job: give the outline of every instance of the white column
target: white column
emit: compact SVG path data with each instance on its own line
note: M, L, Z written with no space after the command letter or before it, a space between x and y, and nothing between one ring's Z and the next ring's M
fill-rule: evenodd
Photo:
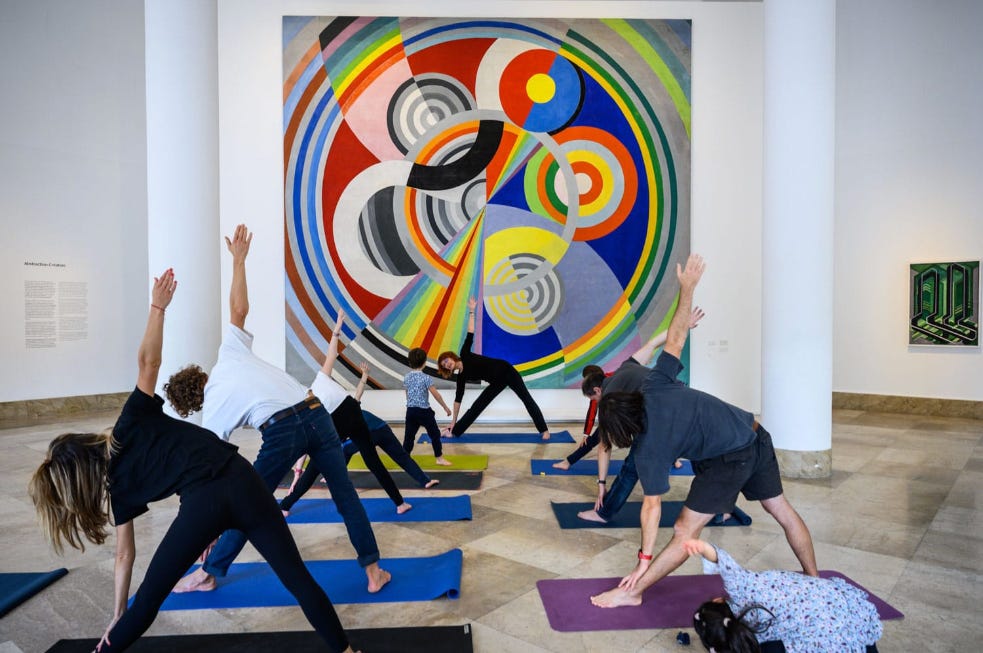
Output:
M193 361L208 371L214 363L221 335L220 260L222 243L219 232L218 151L217 13L215 3L198 0L146 0L146 37L148 213L149 266L153 276L172 266L178 281L177 292L166 316L162 367L158 392L172 372Z
M784 475L796 477L822 477L831 474L831 420L832 364L835 74L835 0L765 0L764 5L764 152L763 197L762 422L772 434Z

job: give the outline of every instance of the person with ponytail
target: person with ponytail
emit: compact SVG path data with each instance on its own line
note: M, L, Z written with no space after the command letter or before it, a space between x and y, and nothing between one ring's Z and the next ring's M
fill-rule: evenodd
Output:
M694 630L707 650L717 653L752 653L784 650L790 653L877 653L876 642L882 636L882 625L875 606L869 601L865 592L839 578L824 579L784 570L757 572L745 570L725 551L699 539L692 539L682 543L686 554L702 556L705 573L720 573L728 599L716 598L700 605L693 617Z
M143 339L139 348L137 385L125 403L115 426L100 433L66 433L55 438L27 488L38 513L41 529L57 553L62 553L65 545L84 551L86 540L99 546L107 540L109 523L115 524L116 539L114 615L96 649L101 653L124 650L142 635L151 624L172 587L208 544L229 527L242 530L298 601L305 615L332 652L351 652L345 632L328 597L307 570L276 503L252 465L237 453L237 447L196 425L163 414L163 399L155 393L161 361L164 315L178 285L170 268L154 281L151 306ZM175 494L182 497L177 515L158 547L128 608L128 597L136 552L133 519L148 511L148 504Z

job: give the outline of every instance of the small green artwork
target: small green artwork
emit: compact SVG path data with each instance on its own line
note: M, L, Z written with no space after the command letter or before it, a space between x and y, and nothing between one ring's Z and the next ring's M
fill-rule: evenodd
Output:
M980 261L910 264L910 290L909 345L979 346Z

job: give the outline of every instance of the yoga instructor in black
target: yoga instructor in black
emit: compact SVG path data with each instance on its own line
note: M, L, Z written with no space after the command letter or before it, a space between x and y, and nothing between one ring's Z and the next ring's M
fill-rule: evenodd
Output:
M540 409L526 387L521 375L511 364L504 360L482 356L471 351L474 338L476 301L472 296L468 303L469 313L467 335L461 348L459 356L450 351L442 352L438 358L438 369L441 376L447 380L457 372L456 391L451 424L443 433L458 437L466 431L480 414L502 390L508 387L519 397L533 421L536 429L541 435L543 440L549 440L550 432ZM485 381L490 383L458 421L458 416L467 381Z
M52 440L45 459L30 481L29 492L39 515L42 531L58 554L65 543L84 551L83 537L98 546L106 540L111 510L116 529L115 587L114 616L96 648L100 653L125 650L149 628L172 587L206 547L229 527L242 530L296 599L307 618L332 652L351 652L346 635L329 598L307 570L273 496L252 466L229 444L202 427L166 416L162 411L163 401L155 392L161 360L164 314L177 286L172 269L155 279L147 325L138 354L138 380L114 427L101 433L66 433ZM147 504L176 494L181 497L179 512L158 546L129 608L127 603L135 555L134 518L148 511Z

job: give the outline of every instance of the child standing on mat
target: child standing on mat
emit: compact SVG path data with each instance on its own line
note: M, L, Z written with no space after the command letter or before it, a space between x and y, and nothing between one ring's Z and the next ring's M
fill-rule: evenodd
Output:
M475 354L471 350L474 341L476 301L472 296L468 302L469 316L466 337L458 355L450 351L442 352L438 358L438 368L442 378L449 379L456 371L457 379L455 399L451 424L444 432L455 437L462 435L494 398L507 387L511 389L523 403L543 441L550 439L550 433L542 412L529 392L519 372L507 361ZM457 420L467 381L485 381L489 383L459 421Z
M114 616L96 648L101 653L125 650L149 628L172 587L205 547L229 527L241 530L297 600L310 623L332 651L351 651L341 624L328 596L308 572L289 530L262 478L234 446L201 427L163 414L163 400L155 393L161 362L164 314L178 285L170 268L154 282L146 331L138 350L138 380L114 427L101 433L66 433L51 441L44 461L30 480L29 492L39 514L42 530L56 552L61 553L64 543L84 551L83 537L98 546L106 540L111 511L116 528ZM149 510L147 505L175 494L181 497L177 515L156 550L130 606L127 602L135 558L134 519Z
M408 364L413 369L404 376L403 384L406 394L406 411L403 447L407 453L412 452L415 438L420 426L424 427L431 441L437 465L450 466L452 463L443 457L440 431L435 418L435 411L430 407L429 395L433 396L443 408L449 417L451 412L429 375L423 372L427 359L427 352L421 348L413 348L408 353Z

